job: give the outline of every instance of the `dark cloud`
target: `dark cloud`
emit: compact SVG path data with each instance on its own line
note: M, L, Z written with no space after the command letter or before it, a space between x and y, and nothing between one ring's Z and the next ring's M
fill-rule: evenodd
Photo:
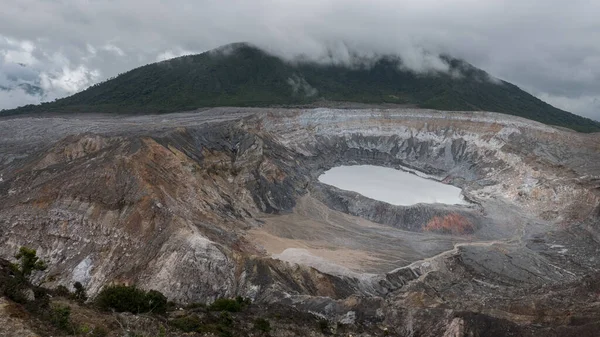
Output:
M22 63L37 73L39 82L46 92L45 99L52 99L81 89L95 82L143 64L185 54L205 51L232 42L247 41L289 58L300 54L324 62L349 63L357 56L394 53L402 56L412 70L425 71L444 67L434 55L444 53L463 58L497 77L507 80L551 103L577 113L599 119L600 79L600 21L596 19L600 10L600 2L585 0L560 1L556 0L416 0L412 1L388 0L290 0L220 1L176 0L172 1L156 0L4 0L0 17L0 71L6 77L14 75L15 63Z

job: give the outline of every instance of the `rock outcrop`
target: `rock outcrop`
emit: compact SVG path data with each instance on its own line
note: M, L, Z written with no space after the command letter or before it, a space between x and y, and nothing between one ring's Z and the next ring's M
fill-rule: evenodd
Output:
M21 246L33 246L51 267L35 276L51 287L81 281L92 295L109 283L136 284L161 291L171 299L182 302L209 302L218 297L248 296L260 302L292 306L336 320L361 320L389 326L400 336L546 335L576 335L598 326L599 301L592 287L600 266L599 223L600 136L579 134L514 117L482 112L458 113L418 110L243 109L221 108L195 113L119 118L99 116L0 119L0 256L8 258ZM366 164L406 169L460 187L469 205L420 204L413 206L394 206L319 183L317 177L332 166Z

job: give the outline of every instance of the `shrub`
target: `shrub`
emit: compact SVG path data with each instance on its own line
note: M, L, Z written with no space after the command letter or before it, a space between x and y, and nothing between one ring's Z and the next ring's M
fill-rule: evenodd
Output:
M34 306L38 309L48 308L50 304L50 297L46 289L39 287L34 287L33 290L34 296L34 300L31 304L36 305Z
M77 334L80 335L94 337L104 337L108 335L108 331L104 328L99 326L89 326L84 324L77 329Z
M56 296L65 297L69 297L72 295L68 288L62 285L59 285L53 290L53 294Z
M86 335L90 333L92 331L92 327L91 327L86 324L82 324L84 325L79 326L76 333Z
M195 315L186 316L180 317L174 319L169 322L172 326L182 331L187 332L193 332L197 331L202 328L203 322Z
M165 327L162 325L160 325L159 330L158 337L162 337L166 336L166 332L167 332Z
M220 315L217 326L216 327L216 331L220 337L234 337L233 333L231 329L233 326L234 322L233 318L229 312L223 311Z
M150 312L162 314L166 312L167 304L167 299L162 293L153 290L146 292L133 286L116 285L103 288L94 301L98 307L103 310L113 310L119 312L130 312L135 314L140 313Z
M188 310L201 309L205 309L207 304L199 302L194 302L186 305L185 308Z
M320 319L318 322L318 328L323 334L328 335L331 333L331 330L329 326L329 322L325 319Z
M15 258L19 259L19 263L4 262L0 267L6 269L7 273L0 278L0 296L3 295L18 303L25 304L28 302L28 297L31 299L28 293L33 290L29 281L28 282L28 277L37 264L38 268L45 268L45 264L38 262L35 250L32 250L25 247L21 247Z
M233 318L229 312L224 311L222 312L221 313L219 319L219 324L222 326L227 327L231 327L233 324Z
M70 307L63 305L56 305L51 308L49 312L49 320L52 325L59 329L64 331L71 332L72 326L70 319L70 315L71 311Z
M155 290L151 290L146 293L145 300L147 307L148 311L153 313L162 314L166 313L168 304L167 298L161 293Z
M24 304L26 310L33 314L40 315L45 315L50 309L50 297L44 288L34 287L30 287L28 288L24 288L23 295L27 294L26 297L26 302L22 304ZM33 299L30 297L33 293Z
M216 300L209 306L209 310L214 311L220 311L237 312L241 311L241 305L236 301L232 299L229 299L221 298Z
M168 323L173 327L185 332L195 332L203 334L209 334L221 337L234 337L233 327L234 323L233 318L230 313L226 311L222 311L218 318L209 314L206 322L204 321L194 314L173 319Z
M80 282L75 282L74 285L75 291L73 295L74 299L81 303L85 302L87 299L88 298L84 287L83 286Z
M239 296L237 296L236 299L237 302L241 304L244 308L250 305L251 304L251 300L250 298L246 298Z
M203 322L197 315L192 315L175 318L169 322L170 325L184 332L188 332L208 333L215 334L221 337L229 337L233 336L232 328L234 323L233 318L229 312L224 311L217 317L209 316L209 322Z
M239 297L239 296L235 299L231 299L221 298L216 300L209 306L209 310L214 311L218 311L237 312L241 311L247 307L250 303L250 299Z
M44 261L40 260L37 256L36 250L25 247L21 247L19 251L15 256L16 259L20 261L19 265L18 270L24 278L29 278L29 277L33 271L37 270L44 271L47 267Z
M114 310L118 312L124 312L126 311L134 313L139 313L144 311L145 292L139 289L134 286L130 287L130 286L117 285L103 288L96 298L96 303L102 310Z
M271 329L270 322L267 320L263 318L257 318L254 322L254 329L260 331L268 333Z
M13 301L19 303L24 304L28 302L27 298L24 293L26 284L24 279L17 277L12 278L8 278L5 282L4 287L4 295Z

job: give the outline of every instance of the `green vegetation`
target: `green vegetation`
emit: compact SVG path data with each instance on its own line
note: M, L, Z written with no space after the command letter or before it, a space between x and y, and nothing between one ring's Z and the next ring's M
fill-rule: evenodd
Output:
M393 57L385 57L377 60L369 67L346 67L335 65L323 65L307 62L291 64L251 46L239 44L228 53L212 52L181 57L144 66L130 71L69 97L40 105L31 105L1 112L3 114L57 112L162 113L217 106L251 106L300 105L324 100L353 102L410 104L432 109L465 111L478 110L499 112L524 117L544 123L586 132L600 131L600 123L556 108L540 100L509 83L491 79L487 73L463 61L443 56L451 71L425 74L419 74L403 69L401 60Z
M79 327L76 332L77 334L78 335L94 337L104 337L108 335L108 331L105 328L97 326L93 326L85 325L86 324L79 326Z
M318 330L322 332L323 334L327 335L331 334L331 329L329 325L329 322L325 319L320 319L317 324Z
M254 322L253 328L258 331L264 332L267 333L271 331L271 329L270 322L267 320L263 318L257 318Z
M117 285L113 286L104 287L95 299L95 303L100 309L108 311L113 310L119 312L143 313L150 312L158 314L162 314L166 312L167 306L167 299L163 294L157 291L151 290L147 292L134 286Z
M185 332L211 333L223 337L235 336L235 320L231 313L239 313L249 307L251 303L250 299L244 298L238 296L234 299L222 298L215 300L211 305L207 307L201 304L189 304L186 308L194 311L190 314L174 318L168 322L171 326ZM269 322L259 322L260 331L266 331L270 330Z
M193 303L187 304L185 307L185 309L189 310L200 309L204 309L207 307L206 304L202 303L195 302Z
M42 271L46 269L47 267L44 261L40 260L37 256L36 250L25 247L21 247L15 257L19 261L18 270L23 277L28 278L31 276L32 272L37 270Z
M287 308L253 306L250 299L241 297L216 299L210 306L200 303L188 304L183 311L181 305L167 301L163 294L157 291L145 291L133 286L108 286L102 289L92 305L84 303L87 297L84 286L80 283L74 283L75 292L71 292L66 286L58 286L52 290L33 285L21 274L19 265L0 259L0 295L4 295L13 300L8 302L5 308L11 317L19 318L27 321L33 331L45 336L78 336L105 337L109 335L130 336L141 336L201 335L225 337L244 336L268 336L272 329L272 325L283 320L288 324L294 324L301 329L305 328L309 332L317 328L324 333L331 334L329 323L324 319L317 324L318 318L314 315ZM165 315L149 315L137 316L117 314L111 311L139 313L164 313L169 308L169 313ZM39 259L35 259L36 254L22 254L35 265ZM269 320L260 316L275 309ZM98 307L108 312L99 312ZM22 249L28 252L33 250Z
M58 296L67 298L71 296L73 296L72 295L68 288L63 285L59 285L54 289L52 291L53 296Z
M73 295L74 299L79 302L82 303L84 303L87 299L88 298L84 287L83 286L80 282L75 282L74 285L75 291Z
M73 326L70 319L71 309L69 306L63 305L56 305L51 307L48 313L49 317L48 319L51 324L57 328L64 331L71 333L74 331Z
M209 307L209 311L214 311L239 312L246 308L250 303L250 299L244 298L238 296L238 297L234 299L230 299L222 298L215 300Z
M105 337L108 333L102 321L94 321L92 317L84 317L89 322L81 322L81 315L77 318L79 321L72 320L72 310L87 310L92 309L84 304L87 299L86 290L80 282L73 283L75 290L72 294L66 286L59 286L52 290L33 285L29 279L34 270L45 270L47 266L37 255L36 251L27 247L21 247L15 257L19 263L12 263L0 258L0 296L3 295L13 301L7 308L17 316L23 318L35 317L35 323L33 327L44 332L43 335L72 335L98 337ZM112 295L124 297L116 303L121 304L129 299L136 299L136 312L142 312L165 313L167 304L166 298L160 292L154 291L145 292L132 287L117 287L117 291L107 290L99 302L111 304L111 300L116 299ZM67 300L79 301L78 305L72 302L67 305ZM52 300L50 294L54 297L63 297L62 299Z
M159 314L164 314L167 310L168 302L166 297L160 292L155 290L151 290L146 293L145 300L146 304L147 312L151 312Z
M11 263L3 260L4 265L0 265L1 268L5 268L11 272L10 277L4 277L0 278L0 295L3 295L18 303L25 304L29 302L33 297L45 300L46 297L39 287L30 287L29 278L34 270L45 270L47 267L45 263L37 257L37 253L35 249L31 249L26 247L21 247L15 256L18 261L17 263Z
M212 333L222 337L234 336L234 320L230 313L226 311L222 311L218 316L208 315L203 319L202 319L195 314L174 318L168 322L171 326L184 332Z
M0 276L0 295L4 295L15 302L23 305L22 308L27 312L34 315L41 320L47 322L57 329L69 334L74 333L74 327L70 320L71 307L62 304L50 305L50 298L46 289L38 286L32 285L29 279L33 271L40 270L44 270L48 267L37 255L36 250L26 247L21 247L15 257L19 262L12 264L4 260L0 261L0 270L4 271ZM64 290L69 291L65 289L59 289L59 292Z
M28 318L35 317L34 330L58 336L68 335L104 337L109 334L108 329L119 331L128 336L167 336L175 329L188 333L194 332L222 337L238 336L240 331L251 328L262 336L271 330L270 322L260 318L256 319L251 310L247 310L251 304L251 300L243 297L217 299L210 306L200 303L186 305L186 311L174 310L182 307L168 300L163 294L155 290L145 291L134 286L117 285L104 287L94 300L93 305L86 305L87 295L83 284L75 281L73 293L66 286L58 286L52 290L33 285L23 274L22 269L30 276L33 270L39 270L46 266L37 256L35 250L23 246L16 256L19 260L18 265L0 258L0 295L4 295L13 301L7 308L16 317ZM110 312L120 312L165 314L169 308L173 312L169 315L158 317L144 316L150 324L132 324L136 320L129 320ZM93 309L101 309L108 312L95 312L100 318L95 317Z
M184 332L193 332L198 331L205 325L202 321L198 316L194 315L190 315L188 316L184 316L175 318L170 321L170 325Z

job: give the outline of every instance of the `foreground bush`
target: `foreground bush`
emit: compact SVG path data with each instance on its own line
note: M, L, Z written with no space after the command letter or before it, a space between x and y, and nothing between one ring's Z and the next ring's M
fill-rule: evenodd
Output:
M186 316L176 318L168 322L174 327L185 332L195 332L199 330L203 327L204 323L196 315Z
M149 310L148 311L155 313L162 314L166 313L168 307L168 303L167 298L160 292L155 290L151 290L146 293L145 301Z
M70 319L71 309L69 306L63 305L56 305L51 307L47 314L49 316L48 319L52 325L59 329L69 333L73 332L73 326Z
M258 318L254 321L253 328L256 330L261 331L267 333L271 331L271 329L270 322L267 320L263 318Z
M209 314L202 319L195 314L174 318L168 322L171 326L188 333L192 332L215 335L221 337L231 337L238 336L235 332L235 323L233 318L229 312L223 311L219 315Z
M246 298L238 297L234 299L221 298L216 300L209 306L209 310L214 311L240 312L244 309L250 304L250 300Z
M147 292L134 286L115 285L103 288L94 301L98 307L103 310L113 310L119 312L144 313L149 312L161 314L165 313L167 308L167 298L160 292L153 290Z

